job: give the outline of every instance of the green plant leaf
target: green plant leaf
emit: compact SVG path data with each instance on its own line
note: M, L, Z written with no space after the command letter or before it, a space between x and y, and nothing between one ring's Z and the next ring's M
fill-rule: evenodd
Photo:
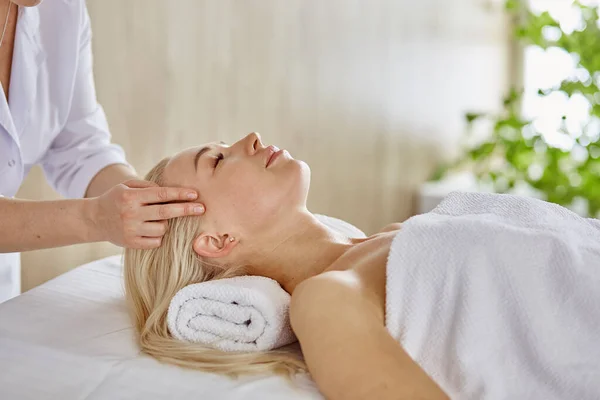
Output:
M478 119L483 117L486 114L480 113L466 113L465 116L466 121L470 124L471 123Z
M594 125L582 129L590 140L577 140L589 155L584 162L575 162L570 152L559 149L547 142L544 135L537 130L537 125L521 116L520 107L523 91L513 88L503 99L503 110L497 115L469 112L465 116L468 128L476 120L485 116L492 124L492 130L487 141L465 150L463 158L453 165L441 167L441 171L436 171L436 176L441 176L459 166L473 165L473 172L477 179L490 181L500 190L508 190L521 181L540 191L547 200L568 206L575 198L583 198L588 202L588 214L593 215L600 213L600 138L587 131ZM547 96L560 91L568 96L583 95L590 103L588 118L600 118L600 42L599 5L584 5L577 1L572 4L582 13L583 28L567 32L562 30L559 23L547 12L536 14L527 9L527 0L505 0L506 13L517 23L514 33L515 38L524 45L534 45L546 49L553 47L562 49L571 55L579 71L554 87L537 87L538 95ZM543 168L542 176L535 180L529 178L528 169L533 162ZM561 30L556 40L548 40L544 35L544 30L548 27ZM562 119L565 134L567 119L561 110L557 117ZM579 184L572 184L573 173L579 174Z

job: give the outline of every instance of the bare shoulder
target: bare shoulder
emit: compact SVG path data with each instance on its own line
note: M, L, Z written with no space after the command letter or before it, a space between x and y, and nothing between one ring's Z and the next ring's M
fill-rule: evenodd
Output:
M292 295L290 308L290 312L297 315L299 311L306 312L314 306L318 307L320 310L324 310L338 301L344 299L349 300L347 296L352 296L357 295L360 284L359 278L353 270L338 270L334 271L329 271L310 278L304 281L297 286Z
M293 291L290 309L291 325L299 341L311 375L326 398L334 400L354 400L372 398L387 400L403 398L443 398L435 384L410 357L401 346L386 330L380 300L375 301L367 281L361 279L360 272L354 269L327 271L303 282Z
M378 234L372 239L358 245L354 249L343 256L326 272L308 279L300 284L296 288L293 293L290 308L291 318L300 317L315 313L336 313L341 309L352 309L352 313L358 310L370 312L383 322L383 316L385 308L385 285L387 260L391 243L395 235L395 230L390 232Z
M290 308L290 320L294 329L300 329L309 325L314 326L319 321L330 320L344 310L354 313L361 309L358 305L364 301L364 295L361 290L362 284L357 273L351 269L341 271L329 271L308 279L297 286L291 297Z
M387 225L380 230L379 233L382 233L396 231L400 230L402 227L402 223L396 222L398 223L392 223Z

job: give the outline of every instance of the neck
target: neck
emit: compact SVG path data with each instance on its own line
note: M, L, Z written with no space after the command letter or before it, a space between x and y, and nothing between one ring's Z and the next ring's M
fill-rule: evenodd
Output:
M297 285L309 278L320 274L327 270L345 253L356 244L367 240L362 238L351 238L329 228L323 224L312 214L307 210L303 210L283 223L283 228L278 223L277 230L266 235L267 239L259 241L266 245L256 246L263 250L256 253L252 259L256 260L251 267L251 273L269 277L278 281L287 292L292 294Z

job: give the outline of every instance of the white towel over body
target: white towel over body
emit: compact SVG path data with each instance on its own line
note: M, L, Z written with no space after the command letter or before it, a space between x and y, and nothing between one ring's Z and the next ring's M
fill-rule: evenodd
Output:
M189 285L178 291L171 301L167 316L168 329L174 337L181 340L198 343L225 351L237 351L250 352L271 350L297 341L289 323L289 307L290 295L275 281L268 278L253 276L240 276L232 278L210 281Z
M600 400L600 221L582 218L562 207L530 198L476 193L452 193L433 212L408 219L392 243L387 265L386 324L388 330L419 365L454 399L562 399Z

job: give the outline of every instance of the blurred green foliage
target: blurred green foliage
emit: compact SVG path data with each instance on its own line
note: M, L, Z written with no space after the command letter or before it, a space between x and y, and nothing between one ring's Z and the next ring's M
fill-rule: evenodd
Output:
M545 97L558 91L569 97L577 94L585 97L590 107L584 123L577 132L567 130L567 116L561 115L562 121L559 132L572 138L573 146L568 150L551 145L538 130L534 120L525 120L521 115L522 92L513 88L504 100L502 112L494 115L483 113L469 113L465 116L467 124L467 139L472 135L473 127L480 120L491 124L491 135L482 142L466 147L464 156L454 164L440 167L432 179L440 179L450 172L467 168L474 173L478 180L492 183L497 192L508 192L518 183L526 183L543 195L548 201L567 206L577 199L586 199L588 215L598 217L600 213L600 35L598 6L587 6L576 1L572 5L581 13L583 24L572 32L565 32L559 23L547 12L535 15L518 0L507 0L506 11L516 22L515 38L525 45L535 45L543 49L560 48L569 53L576 62L576 72L555 87L539 89L538 94ZM547 34L549 29L553 31L551 35Z

